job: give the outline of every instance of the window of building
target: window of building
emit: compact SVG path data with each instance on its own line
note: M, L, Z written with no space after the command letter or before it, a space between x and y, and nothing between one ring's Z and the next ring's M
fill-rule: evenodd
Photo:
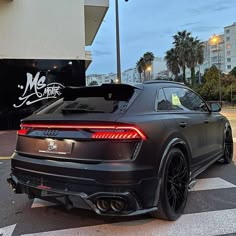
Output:
M231 62L231 58L227 58L227 62Z
M218 56L213 56L215 57L211 57L211 61L214 62L218 60Z
M208 109L206 103L196 94L190 90L182 88L164 88L164 92L168 103L169 104L170 110L174 110L193 111L197 111L204 112L208 111Z
M229 45L228 43L226 46L227 49L230 49L231 47L230 43Z
M227 65L227 69L231 69L231 65Z
M229 34L230 33L230 29L227 29L226 32L226 34Z
M227 51L227 56L231 55L230 51Z
M226 37L226 41L230 41L230 37Z

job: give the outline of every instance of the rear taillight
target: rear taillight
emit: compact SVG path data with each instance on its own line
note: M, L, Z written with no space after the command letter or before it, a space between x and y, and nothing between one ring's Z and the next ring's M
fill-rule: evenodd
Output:
M79 131L82 130L87 131L89 135L88 138L93 139L101 139L122 140L146 140L146 136L141 129L140 130L137 126L131 125L125 125L127 126L119 125L88 125L66 124L22 124L21 126L21 130L18 131L18 135L26 135L29 130L36 130L34 129L41 130L55 129L60 130L71 130L75 131L75 130Z
M23 128L17 131L17 135L19 135L23 136L27 134L28 130L29 129L25 129Z
M131 126L124 127L120 126L117 126L112 129L103 129L102 131L98 129L93 131L95 132L92 134L92 138L95 139L105 139L122 140L126 140L139 139L146 140L146 137L144 133L139 129L137 127Z

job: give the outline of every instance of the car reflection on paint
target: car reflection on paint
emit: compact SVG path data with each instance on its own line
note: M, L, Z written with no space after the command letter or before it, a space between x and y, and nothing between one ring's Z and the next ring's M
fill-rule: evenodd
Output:
M232 159L233 148L232 133L229 121L219 113L220 108L216 103L209 106L193 91L180 83L161 81L150 81L136 86L109 84L94 87L66 88L63 92L63 98L37 112L37 113L22 120L21 128L18 132L18 139L16 149L12 157L12 168L11 177L7 180L16 193L26 193L31 198L57 198L64 202L67 208L77 207L92 210L100 215L127 216L148 213L152 216L168 220L176 220L183 212L187 201L188 189L192 184L197 176L214 162L230 163Z

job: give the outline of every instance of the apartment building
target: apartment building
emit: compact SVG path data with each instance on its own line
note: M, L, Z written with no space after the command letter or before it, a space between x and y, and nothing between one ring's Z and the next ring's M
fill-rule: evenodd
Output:
M232 24L232 25L224 27L224 34L216 35L213 36L208 40L204 42L205 46L204 51L205 59L203 65L201 66L201 70L203 73L205 69L209 68L213 65L214 65L222 71L226 73L229 73L235 66L236 68L236 22Z
M226 72L230 72L236 65L236 22L231 25L224 28L224 33L225 51L224 49L225 57L225 70Z

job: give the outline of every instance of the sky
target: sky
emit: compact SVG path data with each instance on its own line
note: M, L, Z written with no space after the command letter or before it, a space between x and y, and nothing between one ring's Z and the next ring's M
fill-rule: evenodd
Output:
M135 67L136 63L144 53L148 51L153 52L156 57L164 57L166 51L172 47L173 37L178 31L186 30L192 33L192 36L197 37L202 41L206 41L214 34L223 34L225 26L232 25L236 20L236 0L130 0L126 3L125 0L119 0L120 33L121 61L121 70L124 71L127 69ZM107 13L94 41L92 46L86 47L86 49L92 52L93 61L87 71L87 75L91 74L116 73L116 39L115 16L115 0L110 0L110 5Z

